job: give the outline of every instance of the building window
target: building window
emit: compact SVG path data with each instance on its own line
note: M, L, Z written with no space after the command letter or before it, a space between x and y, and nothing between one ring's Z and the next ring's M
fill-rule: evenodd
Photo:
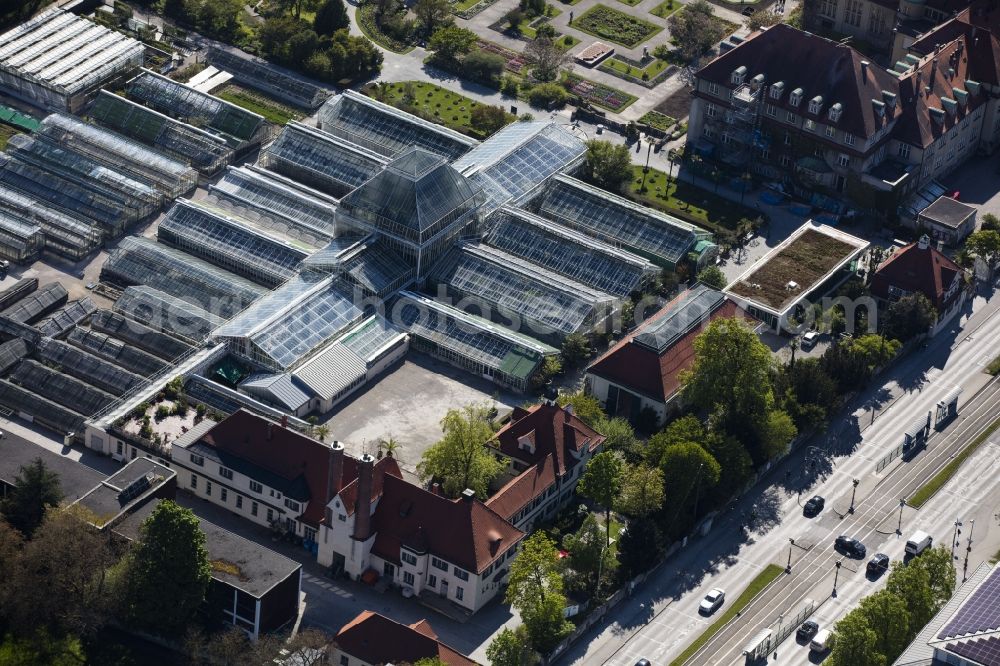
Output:
M344 655L341 655L340 662L340 666L350 666L349 660L348 656Z
M270 507L269 509L268 507L266 516L268 523L274 522L273 521L273 511Z
M848 167L850 164L850 157L845 154L840 154L838 158L838 164L842 167Z
M862 8L862 4L861 0L847 0L845 15L845 23L855 27L860 27L861 23Z
M237 495L236 498L236 508L241 509L243 504L243 499L241 495Z
M906 159L909 158L910 152L910 144L901 143L899 144L897 153L899 157Z
M344 514L338 514L338 520L341 522L346 522L346 515Z
M784 145L789 146L793 145L792 144L791 134L789 132L785 132L784 134L783 141Z
M254 502L252 502L251 507L251 515L253 516L257 516L258 514L258 503Z
M719 95L719 87L717 83L709 83L708 90L710 94L717 96Z
M762 148L760 151L760 155L763 160L768 160L770 156L770 152L768 148Z
M454 566L453 572L456 577L460 580L465 581L469 581L469 574L464 570Z
M814 156L818 158L823 158L825 150L821 147L818 146L814 148Z
M783 82L778 82L771 85L770 93L770 97L774 99L780 99L783 92L784 86Z
M395 575L395 565L389 562L384 562L383 567L383 576L390 579L394 579Z
M293 500L286 498L284 502L285 506L291 510L296 512L300 510L300 507L299 503Z
M198 478L197 476L192 474L190 480L190 487L193 489L197 489L197 484Z
M704 136L709 139L714 138L715 134L715 131L710 127L705 127L704 132Z
M413 573L409 572L403 572L403 581L405 585L413 586L415 579Z
M401 558L403 562L412 565L417 565L417 558L414 554L403 551L401 554Z
M816 114L820 114L822 106L822 99L817 97L809 101L809 113Z
M123 455L124 451L124 446L123 442L119 441L117 443L117 453L119 456Z
M791 162L790 158L788 156L782 155L779 160L779 162L782 167L786 167L790 166Z
M717 113L717 107L713 104L709 104L707 108L706 113L707 117L712 118L716 117Z
M262 485L258 482L251 480L250 483L250 487L251 491L259 494L262 493L263 488Z
M727 133L723 133L721 139L721 143L724 145L728 145L732 141L731 137ZM538 503L537 498L531 508L537 507Z
M855 145L856 140L854 135L845 133L844 140L845 144L851 146Z
M206 493L207 497L212 495L212 484L210 481L206 481Z
M819 14L828 18L835 18L837 9L837 0L821 0L818 12Z
M816 130L816 122L810 119L807 119L804 124L804 128L808 131L812 132Z
M220 499L224 504L227 500L228 493L226 487L225 489L224 487L220 489Z
M440 570L447 572L449 568L449 565L441 559L432 556L431 562L434 567Z
M870 12L869 21L869 34L877 36L883 35L886 32L887 26L885 15L883 12L875 10L873 6Z
M233 471L220 465L219 470L220 476L226 479L231 480L233 479Z
M428 577L428 581L427 583L428 587L435 588L437 584L437 579L436 575L430 574Z
M461 587L456 587L455 590L455 598L458 600L463 600L464 596L464 589Z
M786 121L790 123L795 123L796 121L796 115L794 112L788 111L786 114Z
M836 130L834 127L830 126L826 126L825 129L825 135L830 138L835 138Z
M204 466L204 459L202 456L191 453L190 455L190 459L193 464L200 466Z

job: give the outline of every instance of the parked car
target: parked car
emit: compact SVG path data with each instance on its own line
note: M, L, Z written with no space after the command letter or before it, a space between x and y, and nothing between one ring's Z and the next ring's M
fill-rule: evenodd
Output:
M835 543L835 549L843 552L852 557L859 559L864 558L866 554L866 548L859 540L842 535L836 538Z
M879 576L889 568L890 560L889 555L882 553L876 553L869 561L866 568L867 574L875 577Z
M821 512L825 506L825 499L821 496L817 495L808 500L803 507L803 512L805 516L812 517Z
M932 545L932 537L924 531L917 531L910 537L905 546L905 550L906 554L913 556L919 555Z
M816 331L807 331L802 337L801 348L804 350L809 350L813 348L818 340L820 334Z
M725 594L723 590L719 588L713 588L706 596L700 604L699 611L705 614L710 614L717 610L724 602Z
M805 642L810 641L815 636L819 630L819 624L812 620L807 620L800 625L796 632L796 637L798 641Z

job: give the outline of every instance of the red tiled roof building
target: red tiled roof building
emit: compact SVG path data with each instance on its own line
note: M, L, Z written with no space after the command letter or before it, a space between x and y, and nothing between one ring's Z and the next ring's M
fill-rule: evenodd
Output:
M421 620L410 625L405 625L372 611L364 611L342 627L335 637L332 663L342 666L377 666L383 664L411 664L423 659L437 658L447 666L480 666L476 662L440 641L428 622Z

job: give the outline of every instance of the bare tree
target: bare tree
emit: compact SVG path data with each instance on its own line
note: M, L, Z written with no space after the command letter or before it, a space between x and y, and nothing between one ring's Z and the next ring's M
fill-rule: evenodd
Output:
M528 43L524 52L525 56L533 67L532 73L539 81L554 81L558 76L560 68L564 67L570 60L568 53L560 48L551 37L540 37Z

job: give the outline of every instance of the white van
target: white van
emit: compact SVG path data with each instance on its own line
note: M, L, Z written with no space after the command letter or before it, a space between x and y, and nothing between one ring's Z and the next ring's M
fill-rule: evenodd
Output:
M831 631L828 629L820 629L810 643L810 650L819 653L826 652L831 647L830 643Z
M910 555L917 556L932 545L932 537L924 531L917 531L910 537L905 546L905 552Z

